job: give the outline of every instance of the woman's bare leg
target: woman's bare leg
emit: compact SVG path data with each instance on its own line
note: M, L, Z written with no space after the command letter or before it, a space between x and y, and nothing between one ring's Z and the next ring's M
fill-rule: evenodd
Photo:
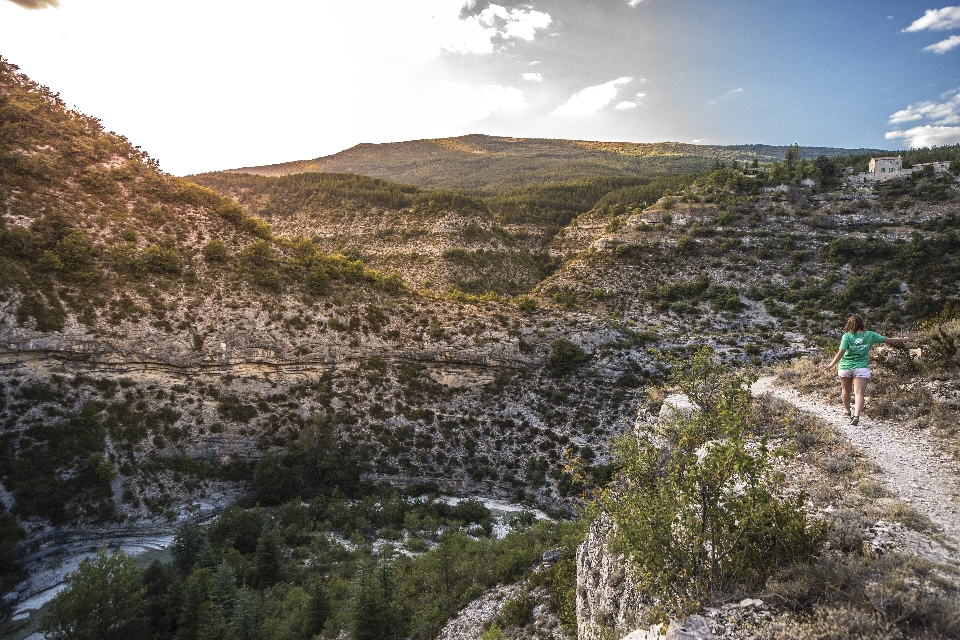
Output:
M853 387L853 378L846 378L840 377L839 380L841 388L841 400L846 413L850 415L850 401L851 391Z
M855 409L853 415L858 416L861 414L864 406L865 398L865 389L869 378L853 378L853 384L855 399Z

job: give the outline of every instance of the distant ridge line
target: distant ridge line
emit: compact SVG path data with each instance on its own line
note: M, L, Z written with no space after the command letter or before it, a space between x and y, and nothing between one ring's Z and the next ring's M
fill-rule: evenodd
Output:
M709 169L718 160L750 161L756 158L763 162L782 159L790 145L745 144L741 145L700 145L672 141L649 143L506 137L471 134L465 136L384 143L362 143L328 156L273 164L230 169L223 172L275 176L310 172L333 173L351 173L428 188L458 189L485 195L501 193L526 185L553 183L588 177L641 176L669 176ZM820 155L889 154L890 150L800 146L801 157L811 159Z

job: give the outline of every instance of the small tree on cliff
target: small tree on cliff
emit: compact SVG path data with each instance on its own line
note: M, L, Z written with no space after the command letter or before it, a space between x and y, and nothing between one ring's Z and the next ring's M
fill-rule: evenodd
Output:
M823 525L810 525L803 510L804 495L785 497L778 492L783 477L772 468L773 458L783 452L771 450L765 438L749 434L752 375L736 373L712 359L712 352L705 347L690 361L674 361L669 385L687 395L699 410L664 420L651 432L627 434L616 442L615 454L622 471L606 490L600 502L617 524L617 545L631 560L640 584L655 601L658 617L681 616L744 587L759 587L778 565L808 559L819 549L824 537Z

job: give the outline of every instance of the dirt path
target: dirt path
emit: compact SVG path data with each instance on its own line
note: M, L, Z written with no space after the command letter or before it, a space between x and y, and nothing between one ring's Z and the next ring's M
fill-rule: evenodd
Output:
M774 377L761 377L752 387L754 395L768 393L816 416L839 430L853 445L876 462L881 470L880 476L894 495L934 522L941 530L947 544L938 555L960 560L960 470L955 462L947 456L941 455L920 433L903 428L892 422L873 419L868 415L862 416L858 426L851 426L843 416L839 401L833 404L776 385Z

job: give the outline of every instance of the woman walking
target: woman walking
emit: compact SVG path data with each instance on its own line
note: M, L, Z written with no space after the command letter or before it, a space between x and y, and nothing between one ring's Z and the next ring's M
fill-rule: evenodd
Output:
M848 318L838 352L830 363L821 365L821 369L827 370L839 363L838 374L841 390L841 398L845 411L845 416L850 418L850 425L857 425L864 406L864 396L867 382L871 376L868 366L870 347L876 343L901 344L909 342L911 338L887 338L872 331L865 331L863 319L859 314L853 314ZM855 398L854 410L851 418L850 396L852 388Z

